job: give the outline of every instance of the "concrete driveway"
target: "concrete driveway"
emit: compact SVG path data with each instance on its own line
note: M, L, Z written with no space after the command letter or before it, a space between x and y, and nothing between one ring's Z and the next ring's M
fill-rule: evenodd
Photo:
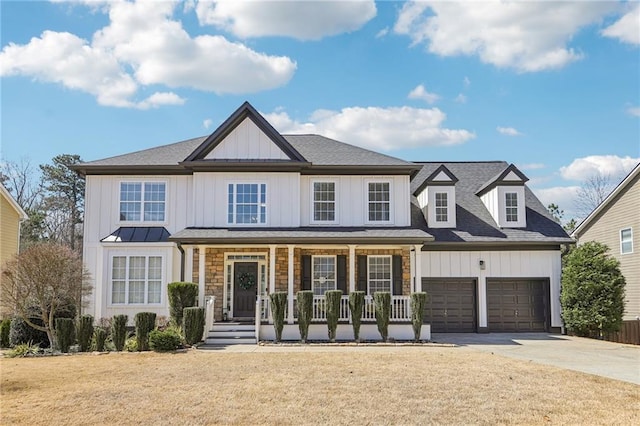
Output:
M628 345L583 338L543 333L492 333L488 334L456 333L432 333L432 341L440 343L452 343L462 347L529 361L592 374L633 383L640 385L640 346Z

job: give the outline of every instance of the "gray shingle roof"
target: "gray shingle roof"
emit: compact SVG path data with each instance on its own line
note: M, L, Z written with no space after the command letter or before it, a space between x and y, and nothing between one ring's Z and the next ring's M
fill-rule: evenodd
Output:
M411 185L412 194L420 187L428 176L441 165L445 165L459 180L455 185L456 193L456 213L457 229L441 229L429 228L424 220L424 230L435 237L435 242L449 243L464 242L489 243L511 242L528 243L569 243L573 241L559 224L555 222L547 210L525 184L526 228L499 228L493 218L480 199L476 194L478 190L503 172L509 166L507 162L436 162L422 163L422 168L412 180ZM418 204L414 197L413 202Z

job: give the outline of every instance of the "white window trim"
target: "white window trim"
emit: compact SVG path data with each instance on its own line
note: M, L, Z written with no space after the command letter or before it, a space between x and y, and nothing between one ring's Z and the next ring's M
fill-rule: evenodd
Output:
M520 203L521 201L517 191L504 191L504 206L505 222L509 224L515 224L520 222ZM516 203L515 207L511 206L507 206L507 197L511 194L515 195L515 199ZM516 213L516 220L509 220L508 215L508 209L512 209L515 208Z
M144 306L159 307L163 306L164 300L164 285L166 282L166 274L167 262L165 254L147 252L143 253L127 252L113 252L109 254L108 279L108 305L110 308L127 307L142 307ZM141 303L129 303L129 268L126 266L125 275L125 301L122 303L113 303L113 259L116 257L125 257L127 266L129 262L128 259L132 257L145 257L147 266L145 277L145 289L144 296L145 302ZM160 302L156 303L148 303L148 257L160 257L162 263L161 267L160 290Z
M394 223L393 194L393 181L389 179L365 179L364 184L364 223L368 225L388 225ZM387 183L389 186L389 221L373 221L369 220L369 183Z
M335 225L339 224L339 191L338 180L334 178L323 179L321 178L314 178L310 180L310 224L317 225L325 225L330 224ZM315 204L314 195L314 183L334 183L334 221L315 220L314 215L314 208Z
M620 245L620 251L621 255L625 255L634 253L633 238L633 231L632 227L626 227L628 228L624 228L619 231ZM623 252L623 241L622 234L625 230L630 232L630 239L629 241L631 245L631 250L627 252Z
M441 224L445 224L450 222L450 206L449 193L442 191L436 191L434 195L434 219L436 223ZM437 205L438 199L438 195L444 195L445 197L444 202L445 200L445 206L443 207ZM445 212L445 220L438 220L438 209L443 209L444 207Z
M311 291L315 293L315 288L314 270L315 260L321 258L332 258L334 261L334 286L333 290L336 290L338 285L337 280L338 282L337 275L337 255L312 255L311 260Z
M389 258L389 269L390 273L389 286L391 295L393 296L393 292L394 288L393 283L393 260L392 255L367 255L367 295L373 297L373 292L372 294L371 289L370 282L371 284L370 272L371 268L370 267L370 260L373 258Z
M233 292L233 284L235 279L234 274L234 262L256 262L258 265L258 274L261 296L266 298L269 278L268 261L268 255L263 252L228 252L224 254L224 284L222 305L223 309L228 314L229 318L233 318L234 313ZM239 257L251 257L248 259L244 259ZM264 268L264 276L261 274Z
M227 181L225 184L226 203L225 204L225 216L227 225L235 227L266 227L269 223L269 199L270 195L269 186L266 181L249 180L247 181ZM259 189L261 185L265 185L265 201L264 205L265 209L265 223L258 222L254 223L235 223L236 215L236 205L235 198L237 194L237 184L257 184ZM229 185L234 185L234 201L233 222L229 221L228 213L229 201L228 199L229 195ZM258 202L260 208L262 203Z
M169 203L169 185L167 180L140 177L142 178L136 179L122 179L118 181L117 190L117 210L116 208L117 219L116 224L123 226L150 226L167 225L169 222L169 209L167 208ZM121 187L122 183L140 183L142 187L141 214L141 219L137 221L129 221L120 219ZM165 187L164 216L164 221L144 221L144 183L164 183Z

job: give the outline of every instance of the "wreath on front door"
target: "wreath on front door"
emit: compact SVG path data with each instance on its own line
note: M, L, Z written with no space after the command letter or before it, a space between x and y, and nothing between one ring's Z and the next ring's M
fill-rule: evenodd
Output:
M255 281L255 277L253 274L249 273L244 273L240 275L238 279L240 287L245 290L248 290L254 287L256 283Z

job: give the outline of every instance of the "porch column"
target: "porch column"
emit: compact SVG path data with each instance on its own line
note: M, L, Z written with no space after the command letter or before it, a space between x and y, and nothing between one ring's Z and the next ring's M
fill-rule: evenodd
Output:
M193 246L187 246L185 252L185 281L193 282L193 260L194 250Z
M94 305L94 313L96 319L102 318L103 315L103 297L106 297L106 300L110 300L108 297L108 293L110 286L109 284L105 282L104 269L104 250L102 244L98 244L96 251L96 257L97 261L95 274L95 284L93 293L94 299L93 301ZM104 306L106 306L105 302Z
M355 269L355 245L348 245L349 253L349 291L350 293L356 290Z
M205 306L204 302L205 292L205 272L206 250L206 246L198 246L199 252L199 273L198 278L199 278L198 282L199 288L199 306L203 307ZM222 303L222 301L219 302Z
M269 291L268 289L269 294L273 294L275 291L275 279L276 249L276 245L269 245Z
M422 245L415 245L414 247L415 253L414 257L415 261L414 269L415 273L414 280L414 292L422 292L422 281L421 260L422 256L421 251Z
M294 251L294 245L288 245L288 299L288 316L287 321L290 325L294 323L294 317L293 313L294 305Z

